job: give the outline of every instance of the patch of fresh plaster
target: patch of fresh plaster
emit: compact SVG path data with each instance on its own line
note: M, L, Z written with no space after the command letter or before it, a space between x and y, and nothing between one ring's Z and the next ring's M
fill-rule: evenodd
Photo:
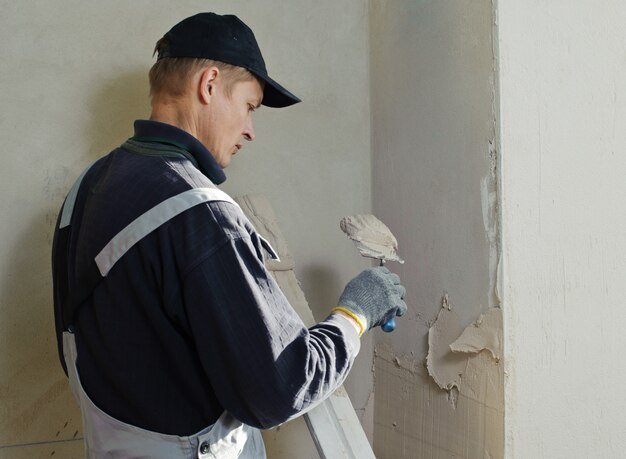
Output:
M503 330L502 325L502 312L500 308L492 308L483 314L473 323L466 327L460 337L450 344L450 348L453 352L464 353L471 353L475 354L487 349L498 363L502 357Z
M461 376L467 363L467 356L454 353L450 350L450 345L458 338L462 331L457 314L453 309L449 301L448 295L445 294L442 301L442 306L439 312L436 320L429 330L428 337L429 350L426 359L428 372L440 388L449 391L456 387L458 389L461 383Z
M464 395L482 402L488 397L497 400L493 404L494 408L501 409L503 403L499 397L502 387L500 376L502 372L499 363L502 357L502 314L500 308L492 308L463 330L460 325L458 317L451 304L447 293L442 300L442 306L435 321L429 330L428 340L429 348L426 363L428 373L440 388L447 391L447 399L455 409L460 395ZM484 359L481 350L488 350L493 358ZM496 394L486 394L484 388L486 383Z

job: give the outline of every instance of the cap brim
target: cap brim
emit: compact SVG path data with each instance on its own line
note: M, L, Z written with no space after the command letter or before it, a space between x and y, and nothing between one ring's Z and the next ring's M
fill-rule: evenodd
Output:
M256 75L264 81L265 81L264 92L262 103L262 105L274 108L278 108L290 106L302 101L300 99L289 91L266 75Z

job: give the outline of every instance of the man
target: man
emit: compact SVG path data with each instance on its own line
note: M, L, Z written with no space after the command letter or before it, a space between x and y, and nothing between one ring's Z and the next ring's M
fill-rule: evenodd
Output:
M223 170L246 141L255 140L251 114L261 105L284 108L300 100L269 77L252 31L236 17L202 13L179 22L157 44L158 61L150 71L152 110L150 120L135 121L135 135L86 170L69 192L59 216L53 247L55 316L60 357L82 412L86 452L89 457L265 457L259 428L271 428L302 413L331 394L344 380L360 347L359 336L394 314L401 315L406 311L400 279L385 268L368 268L349 283L328 318L307 330L263 265L264 256L277 257L269 243L260 237L234 201L216 187L226 179Z

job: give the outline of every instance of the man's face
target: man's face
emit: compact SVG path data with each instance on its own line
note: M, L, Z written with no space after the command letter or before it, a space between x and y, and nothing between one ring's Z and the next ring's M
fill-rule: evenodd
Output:
M238 82L233 85L230 97L226 95L223 89L223 85L216 85L214 93L210 103L206 123L202 126L203 134L200 139L209 150L222 168L226 168L230 163L232 155L236 154L238 150L242 148L244 139L250 141L255 140L252 118L253 111L260 105L263 94L262 85L255 78L254 80Z

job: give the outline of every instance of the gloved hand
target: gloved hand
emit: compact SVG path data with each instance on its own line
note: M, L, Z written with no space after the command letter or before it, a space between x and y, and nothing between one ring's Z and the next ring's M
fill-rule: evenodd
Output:
M400 283L399 275L393 273L383 266L367 268L347 284L338 302L339 310L345 309L360 317L365 319L366 323L361 325L365 331L381 325L392 316L395 309L395 315L402 316L408 308L403 300L406 290Z

